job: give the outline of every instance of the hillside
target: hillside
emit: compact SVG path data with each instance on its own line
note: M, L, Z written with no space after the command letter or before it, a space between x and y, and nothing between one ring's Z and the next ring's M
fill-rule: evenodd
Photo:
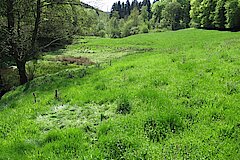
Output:
M240 53L240 33L209 31L193 29L181 30L182 31L142 34L120 39L101 38L89 37L76 39L75 43L59 51L48 53L38 62L37 69L38 78L6 94L0 102L0 159L148 159L238 159L240 155L239 151L240 147ZM68 57L77 59L81 57L87 57L87 66L82 66L55 61Z

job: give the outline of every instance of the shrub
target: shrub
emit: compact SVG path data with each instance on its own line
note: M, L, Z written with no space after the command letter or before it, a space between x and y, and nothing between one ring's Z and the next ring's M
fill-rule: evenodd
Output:
M139 33L139 27L132 27L130 31L130 35L134 35Z
M134 26L134 21L130 20L128 21L127 21L123 27L122 32L122 37L126 37L132 35L138 34L140 31L139 27L135 25Z
M149 31L148 26L147 25L143 25L142 27L141 25L141 33L148 33Z
M105 37L106 33L105 30L101 30L98 32L98 36L103 37Z
M132 26L132 22L130 21L128 21L128 23L127 21L123 27L122 32L122 37L126 37L131 35L130 32Z

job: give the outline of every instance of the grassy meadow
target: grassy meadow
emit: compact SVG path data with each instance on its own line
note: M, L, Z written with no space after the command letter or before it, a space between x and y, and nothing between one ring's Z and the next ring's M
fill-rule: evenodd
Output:
M39 60L36 66L36 73L38 77L25 85L18 87L4 96L0 102L0 159L40 159L72 159L139 159L220 159L240 159L240 149L240 33L187 29L182 31L142 34L120 39L116 39L89 37L78 37L73 44L64 49L48 53ZM55 60L60 57L87 57L95 64L87 65L68 64Z

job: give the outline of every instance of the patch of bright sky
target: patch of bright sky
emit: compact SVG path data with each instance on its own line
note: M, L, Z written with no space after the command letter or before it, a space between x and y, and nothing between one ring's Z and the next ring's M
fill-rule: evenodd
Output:
M105 11L106 11L110 12L111 10L111 6L112 8L113 3L118 2L118 0L80 0L83 2L93 6L100 9L100 10ZM119 0L122 2L126 2L126 0ZM130 2L133 0L129 0ZM151 0L152 3L153 0ZM138 0L140 1L142 0Z

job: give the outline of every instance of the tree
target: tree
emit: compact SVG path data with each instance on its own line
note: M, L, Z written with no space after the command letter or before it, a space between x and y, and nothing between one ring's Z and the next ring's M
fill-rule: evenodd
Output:
M126 7L125 5L126 11L126 12L125 16L128 17L130 15L131 11L131 6L129 0L126 1Z
M181 26L183 28L189 28L190 20L191 20L190 15L190 8L191 10L190 0L177 0L177 2L181 4L182 9L182 13Z
M0 26L5 37L4 39L0 39L0 47L4 48L1 52L1 57L4 57L4 61L13 62L17 66L19 73L20 80L20 84L27 83L28 79L25 66L27 61L37 58L40 52L46 48L61 41L65 41L69 39L72 35L74 30L73 27L73 11L70 4L76 3L74 1L70 1L46 0L4 0L0 7L1 16L0 21L1 21Z
M201 23L201 27L208 29L213 29L214 27L214 14L216 6L216 1L214 0L204 0L201 2L200 11L201 9L200 15Z
M114 38L118 38L122 35L121 34L119 26L119 15L117 11L114 11L112 14L112 16L109 22L109 31L110 37Z
M132 11L125 24L124 23L124 27L122 29L122 36L124 37L132 35L139 33L139 27L140 23L139 14L139 10L135 7Z
M182 12L181 4L177 2L170 2L172 3L168 3L162 12L162 15L163 19L161 21L161 26L165 28L170 28L171 30L175 30L180 29L180 23Z
M214 20L214 24L217 29L225 29L226 19L225 13L226 11L225 6L226 0L218 0L216 5L215 12Z
M155 28L158 28L161 20L162 18L162 12L166 5L166 2L164 1L158 1L154 3L152 7L152 14L153 14L152 18L152 22Z
M149 14L147 10L148 9L147 6L143 6L141 9L141 17L144 22L147 22L149 17Z
M126 11L125 4L126 3L122 2L120 13L120 18L124 18L125 16Z
M226 27L231 29L234 30L239 30L240 28L240 11L239 4L238 0L229 0L231 1L227 1L225 5L226 9L226 23L227 21Z
M42 3L41 0L37 0L35 4L29 1L11 0L5 0L6 7L5 14L7 20L3 27L4 29L6 26L6 37L5 44L7 56L11 58L16 63L19 73L20 79L20 83L23 84L28 81L26 73L25 65L28 60L35 56L36 50L36 44L41 16L41 7ZM30 31L27 31L26 28L29 28ZM26 14L26 17L22 16Z
M137 9L139 10L140 9L139 6L140 8L138 1L137 0L133 0L131 6L131 11L136 8Z
M148 20L150 20L151 16L151 4L150 0L143 0L142 5L143 6L147 6L147 9L146 9L148 13Z
M201 27L201 17L199 16L201 12L200 8L202 0L191 0L190 2L191 6L190 15L191 19L191 23L190 21L192 27L196 27L197 28Z
M110 18L113 16L113 12L117 11L117 6L118 8L117 4L118 5L117 3L113 3L111 10Z

